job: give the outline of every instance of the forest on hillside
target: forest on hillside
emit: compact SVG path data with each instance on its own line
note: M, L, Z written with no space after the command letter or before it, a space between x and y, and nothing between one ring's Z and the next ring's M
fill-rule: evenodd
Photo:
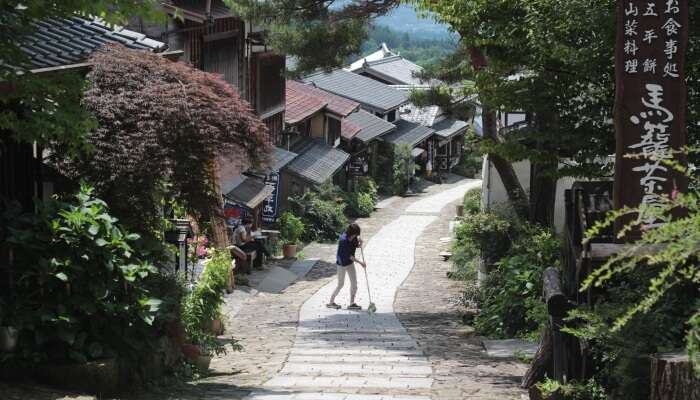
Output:
M400 53L404 58L414 62L424 67L438 61L456 49L457 39L446 33L443 35L422 35L415 33L401 32L385 26L377 25L370 29L368 40L362 45L362 56L378 50L382 43L386 43L392 51Z

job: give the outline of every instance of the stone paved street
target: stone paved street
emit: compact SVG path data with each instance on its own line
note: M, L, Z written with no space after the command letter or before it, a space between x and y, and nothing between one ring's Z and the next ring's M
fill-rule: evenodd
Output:
M363 230L370 286L377 311L372 317L365 311L332 310L324 307L335 285L335 244L312 244L304 249L305 257L320 259L315 267L303 278L294 283L281 293L267 293L251 290L228 297L224 310L227 336L236 338L244 350L217 357L212 361L210 376L191 383L161 385L147 392L132 397L139 400L183 399L312 400L392 400L522 399L525 393L518 388L518 381L526 366L515 361L488 358L470 328L461 324L454 299L459 294L461 284L445 277L451 266L439 257L442 245L439 239L449 235L448 226L465 191L480 182L453 177L444 185L425 185L419 197L391 198L371 218L358 220ZM358 267L358 303L366 308L369 301L363 271ZM348 304L348 285L335 300L344 306ZM258 272L250 279L253 284L260 282L265 272Z

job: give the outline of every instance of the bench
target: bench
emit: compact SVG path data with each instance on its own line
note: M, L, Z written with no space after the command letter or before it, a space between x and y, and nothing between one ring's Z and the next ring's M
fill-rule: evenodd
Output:
M250 274L252 271L252 267L253 263L257 256L257 252L255 251L246 252L236 246L229 246L230 251L232 256L236 262L236 269L243 273Z

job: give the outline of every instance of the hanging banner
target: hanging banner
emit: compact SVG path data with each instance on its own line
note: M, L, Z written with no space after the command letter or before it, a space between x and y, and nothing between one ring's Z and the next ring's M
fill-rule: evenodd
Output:
M243 218L249 215L249 210L244 206L234 202L225 197L224 198L224 215L228 227L233 228L237 227L241 222Z
M687 90L685 83L685 58L688 42L688 0L619 0L618 5L618 19L616 49L616 92L615 107L616 153L614 203L616 208L646 206L660 206L663 196L670 196L674 190L684 191L688 184L683 177L664 164L664 160L675 158L684 161L675 151L685 146L687 138L686 122ZM642 223L648 228L659 226L661 222L652 216L643 217ZM618 221L618 229L630 220Z
M350 176L366 176L368 173L368 162L366 154L360 155L354 155L350 160L348 164L348 172Z
M280 176L279 172L272 172L267 175L264 181L265 185L273 189L271 195L266 198L263 203L262 214L262 221L266 223L276 223L278 216L278 196L280 180Z

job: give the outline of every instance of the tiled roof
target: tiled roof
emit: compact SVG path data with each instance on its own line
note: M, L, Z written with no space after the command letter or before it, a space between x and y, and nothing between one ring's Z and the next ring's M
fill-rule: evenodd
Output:
M352 72L361 69L364 63L384 59L382 58L398 55L398 54L391 51L386 44L387 43L382 43L379 50L367 55L360 59L352 63L347 69Z
M396 129L395 125L364 110L359 110L347 116L346 120L359 128L359 132L353 137L365 143L382 136Z
M313 84L319 88L357 102L377 111L383 112L387 112L404 104L408 101L408 93L397 90L370 78L366 77L347 71L340 69L329 72L320 72L307 76L302 80L306 83Z
M359 103L310 85L295 81L287 81L287 85L293 87L299 91L302 91L309 95L313 96L327 103L326 107L328 111L338 115L344 117L356 110L359 106Z
M42 20L34 23L36 30L24 38L20 47L29 58L29 68L35 69L70 65L83 62L102 45L109 43L119 43L129 48L157 52L167 49L166 44L148 38L142 34L128 30L118 26L109 26L98 18L88 19L76 16L71 18Z
M441 121L434 124L432 128L436 131L435 134L443 139L447 139L453 136L464 132L468 129L469 125L467 122L459 120L452 118L446 118Z
M292 81L286 81L286 101L285 122L292 125L302 121L325 108L327 104L326 102L313 95L308 93L305 85Z
M284 168L290 172L314 184L322 184L334 176L334 174L345 165L350 157L348 153L338 149L330 147L322 142L309 138L305 138L291 149L300 155Z
M360 127L350 122L346 118L341 121L341 136L346 139L349 140L353 139L361 130Z
M241 175L233 184L231 190L225 194L225 197L232 201L253 209L259 205L265 199L272 194L273 189L265 184L262 180Z
M426 126L432 127L439 116L443 113L442 109L438 106L433 105L431 106L419 107L411 103L401 108L400 114L402 119L420 124Z
M382 78L395 84L416 85L427 83L422 81L416 75L423 71L423 68L416 64L397 55L374 61L369 61L363 64L361 71L365 71L371 74L377 75Z
M274 147L271 156L271 160L270 167L272 171L278 171L288 164L297 157L297 154L278 147Z
M431 136L436 132L433 129L411 122L404 120L399 120L395 123L397 130L382 138L384 140L395 145L406 144L413 147Z
M206 1L198 0L167 0L163 2L163 6L167 9L173 11L178 8L185 19L190 19L199 22L203 22L207 20L206 9ZM226 6L222 0L212 0L211 9L211 15L214 20L224 18L234 17L235 15L228 6Z

